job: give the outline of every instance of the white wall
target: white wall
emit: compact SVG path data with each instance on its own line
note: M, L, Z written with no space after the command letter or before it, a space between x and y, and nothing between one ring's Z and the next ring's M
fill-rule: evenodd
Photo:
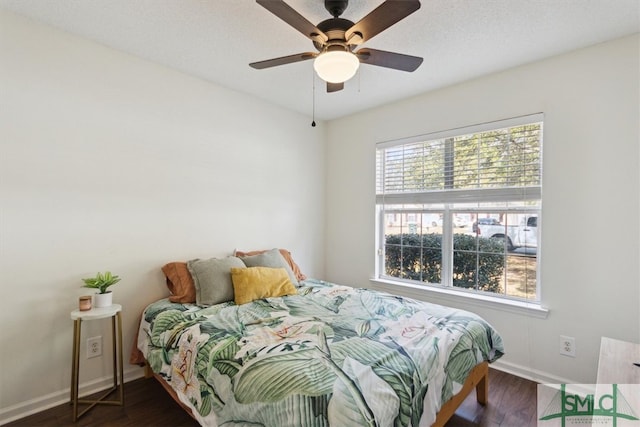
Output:
M603 335L640 343L639 204L640 199L639 154L639 37L635 35L481 78L332 122L328 125L326 270L328 280L365 287L377 287L368 280L374 276L374 209L375 143L537 112L545 112L544 137L542 274L542 303L551 310L547 319L539 319L474 305L459 299L453 304L477 312L494 324L504 337L507 354L501 361L502 368L544 380L563 380L586 383L595 382L600 339ZM576 337L577 358L558 355L560 334ZM425 292L422 297L439 303L444 300Z
M140 314L145 305L168 294L160 268L167 261L229 255L235 248L249 250L279 246L288 248L305 273L318 278L324 271L324 124L310 128L310 119L240 93L234 92L58 31L0 9L0 265L3 301L0 311L0 423L34 408L68 400L71 367L72 323L68 314L78 306L78 296L93 292L82 287L80 279L108 269L120 275L123 281L114 287L114 302L123 304L124 347L127 360ZM108 357L87 360L82 356L81 385L98 387L111 372ZM87 335L111 336L107 323L87 322L84 327ZM127 378L140 375L140 368L126 364Z

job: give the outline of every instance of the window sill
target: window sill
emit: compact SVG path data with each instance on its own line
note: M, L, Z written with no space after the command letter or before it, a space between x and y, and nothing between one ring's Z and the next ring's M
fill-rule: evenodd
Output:
M486 308L490 308L517 314L543 319L547 318L549 310L538 303L506 299L500 298L482 294L470 294L472 293L441 287L413 285L413 284L377 278L369 280L374 285L375 289L391 293L399 293L411 298L424 300L426 295L432 294L446 302L457 303L461 302Z

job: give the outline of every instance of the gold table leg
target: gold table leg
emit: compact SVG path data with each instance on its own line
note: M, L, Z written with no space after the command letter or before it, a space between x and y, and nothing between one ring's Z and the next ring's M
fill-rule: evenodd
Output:
M73 421L75 422L78 417L78 395L79 373L79 358L80 348L81 326L82 319L76 319L74 322L73 353L72 358L72 375L70 391L70 402L73 406Z
M73 406L73 410L72 421L75 422L88 411L99 404L124 406L124 400L123 350L122 341L122 328L121 313L117 312L112 318L112 345L113 367L113 386L104 394L96 400L79 399L79 373L81 330L81 319L74 320L74 332L71 387L71 402ZM108 396L118 389L118 400L103 400ZM78 403L90 405L81 412L78 413Z
M124 384L123 369L124 361L123 356L122 333L122 327L121 312L117 312L118 334L118 341L117 346L119 350L119 354L120 368L119 370L120 374L120 395L119 402L120 400L120 405L124 406Z

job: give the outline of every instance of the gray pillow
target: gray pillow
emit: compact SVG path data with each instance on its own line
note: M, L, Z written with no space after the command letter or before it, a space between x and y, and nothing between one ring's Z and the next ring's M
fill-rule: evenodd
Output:
M234 300L234 296L233 285L230 272L232 267L243 268L246 266L241 259L237 257L228 257L221 259L212 258L204 260L198 259L191 260L187 262L188 269L193 279L196 291L196 303L199 305L213 305Z
M261 254L243 257L240 258L247 267L258 267L281 268L285 269L293 285L297 287L300 285L293 271L285 259L277 248L275 248Z

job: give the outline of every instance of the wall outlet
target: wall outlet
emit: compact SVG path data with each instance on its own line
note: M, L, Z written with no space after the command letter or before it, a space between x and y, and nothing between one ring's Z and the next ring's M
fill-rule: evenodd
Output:
M87 339L87 348L86 353L88 358L98 357L102 355L102 336L92 337Z
M571 357L576 357L575 348L575 338L573 337L566 336L560 335L560 354Z

